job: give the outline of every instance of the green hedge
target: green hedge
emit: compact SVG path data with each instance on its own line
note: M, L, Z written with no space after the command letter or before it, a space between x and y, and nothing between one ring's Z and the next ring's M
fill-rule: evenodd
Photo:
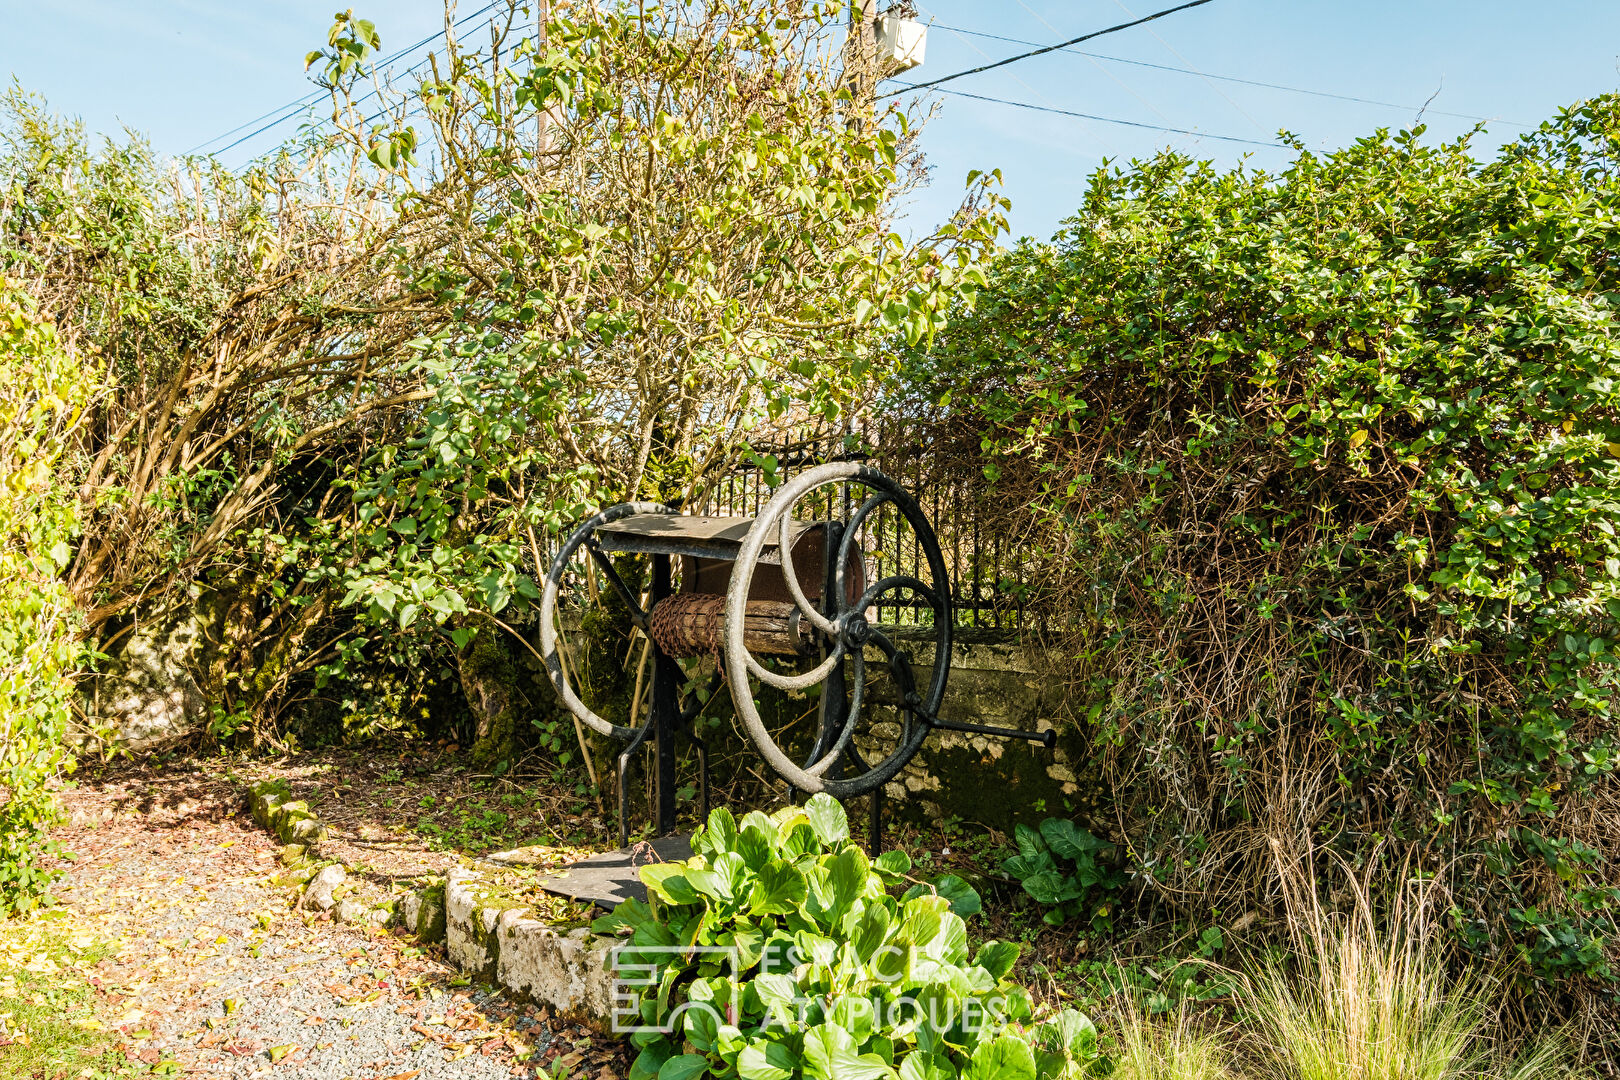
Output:
M51 848L43 836L57 814L49 783L71 762L62 743L73 700L71 678L80 657L74 607L60 578L78 527L76 494L60 481L54 470L94 384L20 285L0 276L0 915L35 905L50 881L38 858Z
M1024 243L1001 258L981 299L912 370L913 405L947 406L941 442L982 463L1029 557L1032 597L1064 630L1075 671L1075 714L1091 734L1118 807L1117 820L1100 822L1176 903L1275 913L1278 874L1303 880L1335 851L1364 872L1381 864L1435 884L1429 894L1469 948L1513 961L1525 977L1613 979L1616 832L1614 650L1620 646L1620 341L1612 308L1620 294L1620 99L1605 97L1574 107L1483 163L1466 140L1444 145L1385 131L1325 156L1302 149L1284 172L1222 171L1174 154L1095 174L1082 209L1050 243Z

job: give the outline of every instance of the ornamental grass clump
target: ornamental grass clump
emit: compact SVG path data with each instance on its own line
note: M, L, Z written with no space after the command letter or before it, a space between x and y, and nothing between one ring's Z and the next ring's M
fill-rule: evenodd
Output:
M1334 920L1316 911L1297 934L1304 946L1293 965L1276 962L1261 967L1250 979L1245 1004L1259 1049L1257 1075L1282 1080L1543 1080L1570 1074L1569 1055L1558 1034L1544 1034L1516 1056L1496 1008L1500 1003L1497 982L1477 972L1458 977L1448 972L1444 960L1418 920L1396 916L1392 926L1379 926L1363 902L1351 918Z

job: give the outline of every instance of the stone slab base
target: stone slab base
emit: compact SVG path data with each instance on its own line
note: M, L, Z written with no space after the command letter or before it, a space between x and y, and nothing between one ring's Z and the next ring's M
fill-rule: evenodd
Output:
M546 891L595 905L609 911L629 898L646 902L648 890L639 878L638 867L652 863L682 861L691 858L690 834L678 834L659 838L633 846L628 850L604 852L541 876L536 883ZM500 855L491 859L500 862Z

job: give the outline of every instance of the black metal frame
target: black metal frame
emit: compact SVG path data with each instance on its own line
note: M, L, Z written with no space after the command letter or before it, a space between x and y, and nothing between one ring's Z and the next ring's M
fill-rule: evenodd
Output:
M653 742L653 826L660 836L676 829L676 741L684 734L697 755L703 818L709 811L708 754L695 723L703 698L682 709L681 692L689 680L675 659L665 654L651 630L650 611L674 593L671 557L682 555L752 562L734 575L727 597L729 628L741 609L768 534L781 530L777 548L786 543L795 496L841 481L844 519L823 522L821 597L812 603L791 583L799 610L819 625L813 630L821 644L821 660L811 672L789 677L763 669L744 650L732 659L742 640L739 629L728 630L727 669L733 676L732 694L756 747L790 784L790 799L800 795L796 782L844 799L869 797L868 848L875 857L881 848L884 788L935 729L1029 740L1051 748L1056 735L942 720L938 714L948 673L953 611L950 590L934 588L912 575L894 574L867 585L859 598L849 603L845 574L861 523L882 506L892 504L912 525L933 583L943 582L944 556L918 500L873 467L851 463L822 465L779 490L763 517L756 517L739 547L705 541L695 531L685 536L669 535L670 508L653 504L627 504L606 510L580 525L554 560L542 599L542 644L549 674L565 705L595 731L627 742L615 763L620 847L628 845L628 772L636 752ZM569 688L556 647L553 619L559 586L570 562L583 547L628 607L632 621L646 634L652 659L647 719L637 728L620 727L596 715ZM781 686L821 684L817 735L806 764L800 768L784 755L751 708L750 674ZM864 686L864 651L869 643L883 653L901 696L902 730L896 749L874 767L864 762L851 737ZM918 694L909 655L863 616L883 594L907 589L933 609L936 656L927 693ZM646 611L613 566L608 551L645 554L652 559ZM640 514L650 515L644 534L622 526L599 539L597 529ZM848 482L864 483L876 492L851 514ZM780 555L786 582L798 581L785 552ZM718 671L710 685L711 695L722 679ZM852 684L845 667L854 664Z

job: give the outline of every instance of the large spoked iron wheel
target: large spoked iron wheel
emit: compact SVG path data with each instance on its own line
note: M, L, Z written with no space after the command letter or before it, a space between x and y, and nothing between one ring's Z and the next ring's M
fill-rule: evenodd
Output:
M870 795L894 778L921 746L938 714L948 680L953 618L947 569L936 535L915 498L878 469L859 463L830 463L801 472L776 491L743 541L727 590L724 659L736 712L756 750L777 773L797 790L844 799ZM745 647L744 615L756 567L771 544L782 564L782 576L803 623L817 634L823 656L806 671L790 672L763 663ZM822 731L803 765L794 759L781 723L768 723L755 702L754 683L790 692L848 695L832 713L843 722ZM830 577L817 604L805 593L792 562L794 510L802 504L808 505L808 516L833 522L828 534ZM893 534L897 550L906 531L915 537L917 557L911 573L893 573L867 585L861 572L869 554ZM873 625L869 613L877 606L909 611L913 624L904 644ZM932 651L928 685L916 686L910 652L901 645L924 644ZM873 706L881 698L895 719L879 719ZM856 742L858 736L873 760L868 763Z
M717 672L705 691L700 692L679 667L658 654L654 645L651 614L653 587L644 592L638 583L655 581L660 555L618 553L618 564L597 537L603 527L639 514L670 515L676 511L660 503L640 502L611 506L579 525L554 558L542 589L540 613L540 651L549 679L563 704L579 721L597 733L625 743L615 762L620 847L627 845L629 796L627 774L635 755L655 737L654 670L666 664L678 685L674 726L683 729L698 758L701 816L707 817L709 802L707 746L691 725L721 681ZM582 550L586 553L599 581L598 599L610 595L625 608L631 625L640 630L644 641L636 688L632 694L631 714L637 726L620 725L600 715L579 693L579 664L586 653L583 647L571 648L559 625L559 597L571 575L580 576L584 568L576 558ZM582 624L585 620L587 602L578 614ZM668 576L668 559L663 557L664 575ZM647 707L636 712L643 700ZM571 587L571 596L581 591ZM621 560L635 560L633 566Z

